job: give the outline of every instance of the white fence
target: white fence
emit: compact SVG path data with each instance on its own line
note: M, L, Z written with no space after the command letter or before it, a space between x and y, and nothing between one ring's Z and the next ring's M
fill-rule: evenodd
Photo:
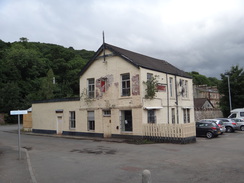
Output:
M195 142L196 138L195 139L196 133L195 123L187 123L185 124L144 124L143 127L143 136L146 138L150 140L161 142L186 143Z

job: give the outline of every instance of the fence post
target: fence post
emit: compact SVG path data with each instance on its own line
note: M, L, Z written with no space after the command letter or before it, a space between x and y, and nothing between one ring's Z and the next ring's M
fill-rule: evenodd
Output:
M151 172L148 170L144 170L142 174L142 183L152 183L151 176Z

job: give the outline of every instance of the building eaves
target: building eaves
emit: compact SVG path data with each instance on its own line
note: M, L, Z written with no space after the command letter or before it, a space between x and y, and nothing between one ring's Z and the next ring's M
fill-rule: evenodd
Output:
M80 76L83 74L102 52L104 48L110 50L113 54L122 58L133 65L138 68L140 67L151 70L165 73L174 75L188 78L192 78L190 75L183 71L177 68L171 64L164 60L162 60L154 58L144 55L134 52L121 48L120 48L106 43L105 42L103 46L102 44L90 61L86 64L79 74Z
M41 100L33 101L32 104L43 103L47 103L62 102L67 102L76 101L80 101L80 98L79 97L75 97L73 98L67 98L57 99L53 99Z

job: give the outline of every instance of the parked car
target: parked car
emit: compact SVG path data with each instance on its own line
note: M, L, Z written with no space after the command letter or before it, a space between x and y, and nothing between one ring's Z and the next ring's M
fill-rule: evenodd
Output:
M231 119L233 120L237 123L238 129L239 130L244 131L244 120L241 118L235 118Z
M196 122L196 136L204 136L208 138L209 139L215 137L217 137L220 133L221 135L221 132L219 126L214 122Z
M221 133L222 135L225 131L226 133L226 129L224 124L221 120L215 119L203 119L198 122L215 122L220 128Z
M222 121L225 126L226 130L226 132L230 133L231 132L236 132L234 131L239 129L238 128L237 124L233 119L227 118L216 118L221 121Z

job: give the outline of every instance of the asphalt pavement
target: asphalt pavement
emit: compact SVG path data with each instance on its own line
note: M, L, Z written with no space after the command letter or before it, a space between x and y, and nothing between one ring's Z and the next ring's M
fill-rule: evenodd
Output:
M29 133L21 135L22 141L22 156L21 160L18 159L17 140L17 126L0 126L0 183L26 183L30 182L37 183L57 183L62 182L75 183L82 182L87 183L91 182L102 183L120 183L129 182L140 183L143 170L147 169L152 172L152 183L179 183L183 182L202 183L216 182L227 183L231 182L238 183L244 182L244 161L243 157L244 151L243 144L244 132L226 133L217 138L212 139L198 138L196 143L183 145L177 144L145 144L139 145L126 143L121 139L105 139L74 137L67 136L67 137L55 135L51 136L33 134Z
M36 177L35 177L31 162L28 151L29 151L28 147L23 147L21 143L20 151L19 153L18 142L16 138L16 144L4 144L3 141L0 141L0 183L37 183ZM37 134L30 132L21 132L20 140L22 135L28 135L41 136L59 138L77 139L92 140L99 141L120 142L118 143L125 141L122 139L111 139L95 138L89 137L69 136L57 135L41 134ZM7 133L18 133L18 125L4 125L0 126L0 131ZM22 124L21 127L22 129Z
M33 182L30 175L29 168L26 155L25 150L22 150L21 155L21 159L19 159L18 151L17 148L5 146L4 147L1 143L0 146L0 172L0 182L3 183L26 183Z

